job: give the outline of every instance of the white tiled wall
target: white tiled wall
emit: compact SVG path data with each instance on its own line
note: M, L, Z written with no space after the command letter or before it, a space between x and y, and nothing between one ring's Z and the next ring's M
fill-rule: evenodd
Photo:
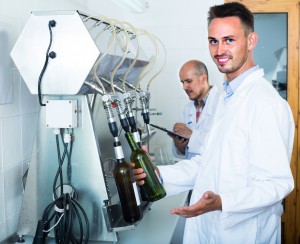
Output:
M203 1L197 0L166 0L162 1L148 0L150 7L146 13L140 14L134 14L125 11L109 0L0 0L0 24L9 25L10 48L12 48L31 12L39 10L72 10L76 9L91 14L99 14L128 21L137 27L146 29L161 39L167 50L167 61L165 69L152 83L150 90L152 95L151 102L151 107L157 109L157 112L163 112L162 116L151 116L151 122L172 128L174 122L178 121L183 107L187 100L178 78L179 67L187 60L193 58L201 59L208 65L211 81L221 81L222 77L218 72L209 55L207 47L207 36L206 25L207 11L210 5L219 4L220 0ZM0 106L0 243L11 243L10 237L16 232L22 197L22 177L27 167L30 157L34 138L39 108L37 97L30 93L15 66L11 61L13 80L13 103ZM169 145L171 140L164 134L157 133L153 139L153 144L158 142Z

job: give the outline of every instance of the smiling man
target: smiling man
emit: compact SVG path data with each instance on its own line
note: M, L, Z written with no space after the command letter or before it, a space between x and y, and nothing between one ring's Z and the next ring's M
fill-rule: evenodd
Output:
M290 163L293 144L294 128L293 117L288 103L280 97L278 93L264 77L263 70L256 66L253 57L253 51L258 40L258 35L254 30L253 15L244 5L237 3L228 3L210 8L208 20L208 37L210 53L220 72L224 73L227 79L224 85L225 89L219 101L215 115L213 126L206 142L204 155L195 161L200 165L189 171L186 180L195 187L190 201L191 206L173 209L172 213L187 217L195 217L186 222L185 235L185 243L280 243L280 217L282 213L282 201L293 189L294 183L290 168ZM160 172L169 195L175 188L174 179L170 181L173 187L168 187L169 170L159 167ZM181 168L185 170L184 163L180 161ZM198 236L193 233L198 230Z
M179 215L187 218L184 235L184 243L231 243L251 244L256 243L281 243L281 228L282 200L294 189L294 182L290 167L294 136L294 120L288 103L280 97L278 93L264 77L264 71L254 64L253 53L258 38L254 30L253 15L245 6L239 3L232 2L216 6L210 8L208 20L208 36L210 53L219 70L226 75L227 79L224 85L225 89L220 98L214 116L213 123L204 145L204 153L189 160L183 160L172 166L158 166L159 172L168 195L176 194L184 191L193 189L190 205L172 209L170 213ZM135 171L137 181L147 176L140 168Z
M254 31L253 22L248 20L248 19L245 15L245 23L243 24L240 18L235 16L231 17L217 18L213 18L212 15L208 30L209 34L208 41L209 39L209 47L211 56L216 64L220 72L225 73L227 78L229 82L247 70L255 66L252 53L258 39L257 33Z

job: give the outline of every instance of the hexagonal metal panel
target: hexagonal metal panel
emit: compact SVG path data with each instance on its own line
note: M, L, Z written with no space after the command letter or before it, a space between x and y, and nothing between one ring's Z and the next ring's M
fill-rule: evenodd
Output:
M48 26L49 20L55 20L56 26L52 28L52 45L50 51L56 52L56 58L52 59L50 58L42 80L41 93L51 95L72 95L78 93L90 71L100 54L100 52L81 19L77 11L53 11L49 12L33 12L26 23L11 53L11 56L22 76L32 94L38 94L38 80L45 63L47 50L50 42L50 32Z

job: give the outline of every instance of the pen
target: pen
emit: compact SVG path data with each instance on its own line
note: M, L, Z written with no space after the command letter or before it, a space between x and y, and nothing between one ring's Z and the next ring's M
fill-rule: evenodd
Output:
M192 124L192 121L189 121L187 124L187 125Z

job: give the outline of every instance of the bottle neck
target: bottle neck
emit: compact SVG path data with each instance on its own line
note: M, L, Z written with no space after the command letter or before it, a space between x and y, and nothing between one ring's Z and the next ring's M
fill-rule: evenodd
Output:
M114 142L114 150L116 159L119 161L123 159L124 159L124 155L122 147L120 142L118 141L119 142Z
M137 130L133 132L132 131L132 135L134 139L134 140L139 148L140 146L141 148L141 143L140 136Z
M126 132L125 135L125 136L132 151L134 151L138 149L138 146L135 141L132 134L130 132Z

